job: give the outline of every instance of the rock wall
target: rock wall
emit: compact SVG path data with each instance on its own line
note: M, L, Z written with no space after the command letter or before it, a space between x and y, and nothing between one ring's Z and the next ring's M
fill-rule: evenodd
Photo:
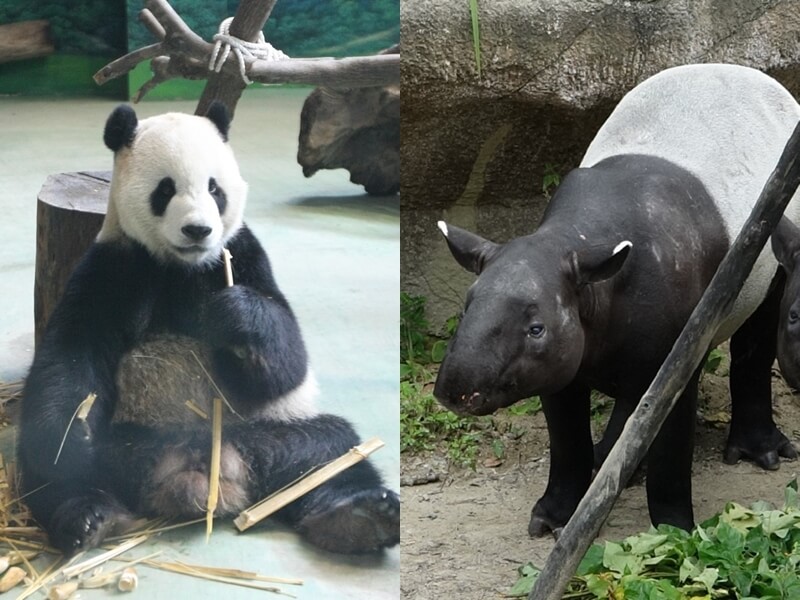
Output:
M564 174L576 166L593 136L620 98L635 85L660 70L682 64L705 62L730 62L758 68L773 76L800 98L800 0L495 0L478 2L481 32L482 74L478 77L474 58L468 3L461 0L401 0L402 86L401 121L401 286L404 291L429 297L429 317L434 328L461 309L464 290L473 279L452 261L434 223L441 218L500 242L535 229L547 201L542 188L546 174Z

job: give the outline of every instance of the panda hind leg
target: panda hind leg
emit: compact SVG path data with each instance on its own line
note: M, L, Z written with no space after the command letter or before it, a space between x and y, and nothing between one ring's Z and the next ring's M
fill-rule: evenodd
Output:
M359 554L376 552L393 546L399 543L400 507L399 498L395 492L380 486L369 487L365 488L342 485L334 479L330 487L321 491L324 501L318 503L318 508L303 516L296 525L297 529L306 540L319 547L332 552L351 554Z
M351 467L279 511L275 516L293 527L309 542L328 551L351 554L376 552L400 543L400 505L398 495L384 486L380 475L368 459ZM350 424L342 418L331 415L318 415L313 418L286 422L262 421L245 425L234 437L243 444L242 453L249 456L253 474L257 481L259 500L292 482L312 469L337 458L358 444L360 440Z

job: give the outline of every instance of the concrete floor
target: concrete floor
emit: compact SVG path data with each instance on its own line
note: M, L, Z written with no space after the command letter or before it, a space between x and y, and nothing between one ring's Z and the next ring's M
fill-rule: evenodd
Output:
M399 198L368 198L361 187L350 184L346 171L322 172L306 180L295 160L301 105L309 90L273 88L248 91L238 106L230 138L251 191L245 218L269 253L278 282L299 318L322 392L321 408L351 419L364 439L377 434L387 445L372 457L393 489L399 489ZM23 377L33 353L33 291L35 248L35 214L37 194L48 174L85 170L111 170L112 154L102 145L102 127L115 102L103 100L41 100L0 98L0 240L0 283L4 306L0 314L0 381L11 382ZM172 533L148 543L133 556L164 549L162 558L255 571L268 575L304 579L305 586L284 588L297 598L399 598L399 549L375 558L343 558L318 551L301 542L293 532L273 525L238 536L230 523L218 523L208 546L201 527ZM264 593L141 568L139 594L149 598L251 598ZM195 102L152 102L135 107L140 118L168 111L193 112ZM13 429L4 431L0 447L9 460L13 452ZM113 592L81 590L84 598L105 597Z

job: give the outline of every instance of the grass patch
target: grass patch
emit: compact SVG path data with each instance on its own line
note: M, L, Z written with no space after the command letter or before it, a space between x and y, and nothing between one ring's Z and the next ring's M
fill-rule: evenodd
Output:
M455 465L475 468L478 456L482 448L490 449L496 460L505 457L505 447L492 416L478 417L457 415L441 406L432 394L439 364L445 355L449 338L453 335L458 324L458 317L449 318L439 336L431 335L425 315L426 298L401 293L401 319L400 412L401 452L422 452L441 450ZM540 398L531 398L517 403L509 407L508 412L514 416L531 415L541 411Z

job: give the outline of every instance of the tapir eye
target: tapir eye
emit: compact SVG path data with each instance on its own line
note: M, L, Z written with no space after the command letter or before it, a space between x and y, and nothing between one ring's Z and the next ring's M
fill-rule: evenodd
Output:
M546 328L541 324L533 324L529 326L526 333L528 337L538 338L542 336Z
M790 310L789 315L789 323L792 324L797 323L797 322L800 318L796 310Z

